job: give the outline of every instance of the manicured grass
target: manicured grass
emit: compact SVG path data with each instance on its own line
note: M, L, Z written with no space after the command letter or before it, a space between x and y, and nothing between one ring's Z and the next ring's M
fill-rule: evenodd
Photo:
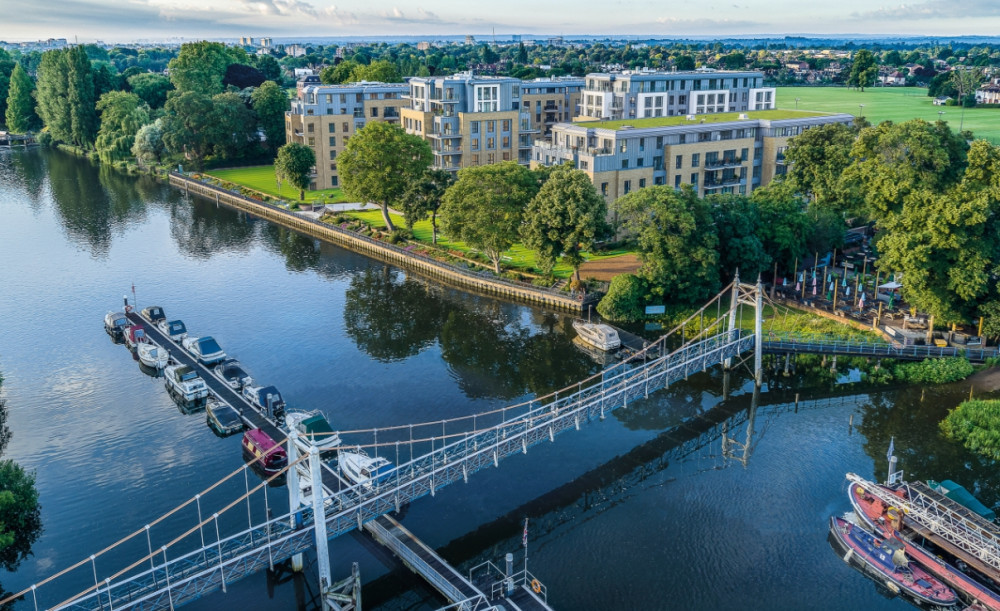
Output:
M285 181L279 186L276 179L273 165L210 170L204 174L238 184L271 196L288 200L298 200L298 190ZM310 202L321 200L327 200L331 203L347 201L341 189L336 188L311 191L305 191L305 201Z
M590 128L617 129L627 125L638 128L690 125L705 123L731 122L740 120L740 114L746 114L749 119L760 119L777 120L809 117L818 115L823 113L789 110L772 110L752 111L744 113L718 113L697 115L697 119L693 121L688 120L686 116L674 116L607 121L598 121L582 122L578 124Z
M777 106L783 109L795 109L797 104L797 109L835 113L847 113L857 116L860 112L869 122L876 124L886 120L901 122L917 118L932 122L943 119L955 130L960 128L972 131L975 137L987 139L994 143L1000 143L1000 108L970 108L964 110L964 122L961 118L963 111L959 106L934 106L925 88L893 87L866 88L864 92L844 87L778 87L777 92ZM864 104L864 108L859 108L859 104ZM939 116L939 110L945 113Z
M538 273L534 252L520 244L516 244L504 254L502 263L503 267L510 267L533 273ZM372 227L384 228L385 224L380 211L376 210L368 210L345 213L345 215L360 219ZM414 238L418 241L428 244L432 244L432 227L429 220L424 220L416 223L413 228ZM438 247L465 253L471 253L475 251L463 242L450 240L439 232L438 241ZM584 259L589 260L599 260L622 255L632 252L622 249L593 254L584 253ZM554 269L554 275L559 278L569 278L572 274L572 267L559 261ZM391 214L392 222L398 227L405 227L405 222L402 216Z

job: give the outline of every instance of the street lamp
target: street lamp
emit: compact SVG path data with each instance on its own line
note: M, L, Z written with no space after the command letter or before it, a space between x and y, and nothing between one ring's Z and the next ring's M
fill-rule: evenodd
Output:
M859 104L859 118L863 117L863 109L865 105L863 104Z
M939 119L939 121L942 121L943 119L942 115L945 114L945 111L938 111Z
M795 107L797 111L798 105L798 101L799 103L800 99L801 98L797 97L795 99Z

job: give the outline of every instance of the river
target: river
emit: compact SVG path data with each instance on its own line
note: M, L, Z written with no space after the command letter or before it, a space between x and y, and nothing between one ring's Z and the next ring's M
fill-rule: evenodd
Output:
M5 454L36 473L45 529L16 573L0 575L5 590L18 591L130 534L241 466L239 436L220 440L206 427L204 413L185 415L171 402L160 381L144 375L124 347L113 344L102 329L102 316L134 288L140 305L158 304L196 333L212 335L260 380L277 386L293 408L321 409L339 430L401 424L478 413L557 389L600 369L571 342L570 319L561 314L468 294L201 199L193 199L147 178L128 177L56 151L0 151L0 363L13 438ZM761 394L745 461L723 456L718 437L682 453L679 444L729 414L729 436L745 442L751 385L744 373L735 374L734 396L723 402L721 372L712 370L530 451L411 504L401 521L462 569L513 551L520 564L522 518L529 517L529 569L545 583L555 609L802 609L907 608L904 600L883 598L866 578L847 568L826 542L828 516L847 511L844 472L884 479L886 449L891 435L908 478L956 478L992 506L1000 497L992 465L937 435L937 421L969 391L967 386L862 391L797 378L774 380ZM366 609L431 609L444 603L364 536L354 533L330 543L335 580L360 563ZM192 610L314 608L315 568L311 561L303 579L251 577L187 606ZM94 583L86 573L68 576L46 591L51 605ZM207 512L242 493L242 476L203 497ZM175 516L152 529L155 547L192 523L192 515ZM95 567L102 578L148 548L144 540ZM789 402L797 388L804 399L799 410L774 407ZM280 506L283 488L270 494Z

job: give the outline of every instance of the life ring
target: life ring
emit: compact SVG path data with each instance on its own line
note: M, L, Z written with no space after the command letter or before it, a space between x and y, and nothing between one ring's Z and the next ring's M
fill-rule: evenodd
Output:
M541 584L537 579L533 579L531 582L531 587L533 592L537 594L541 592L541 588L542 588Z

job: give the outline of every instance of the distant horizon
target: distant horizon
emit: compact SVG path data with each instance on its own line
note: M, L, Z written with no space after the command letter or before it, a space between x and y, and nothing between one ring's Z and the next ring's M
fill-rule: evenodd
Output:
M799 36L798 32L815 32L812 37L916 37L955 38L976 31L989 32L979 36L992 39L1000 30L1000 3L995 0L966 0L960 8L945 0L918 0L900 5L898 0L841 0L835 3L803 3L797 0L709 0L703 3L665 3L654 0L581 0L539 3L534 0L506 0L502 3L456 3L451 0L421 0L420 4L381 0L48 0L41 11L36 0L3 0L0 4L1 37L20 42L59 37L69 40L116 42L144 40L220 40L245 36L281 38L349 37L376 38L411 36L426 38L472 35L486 39L496 32L526 36L682 38L761 38Z

